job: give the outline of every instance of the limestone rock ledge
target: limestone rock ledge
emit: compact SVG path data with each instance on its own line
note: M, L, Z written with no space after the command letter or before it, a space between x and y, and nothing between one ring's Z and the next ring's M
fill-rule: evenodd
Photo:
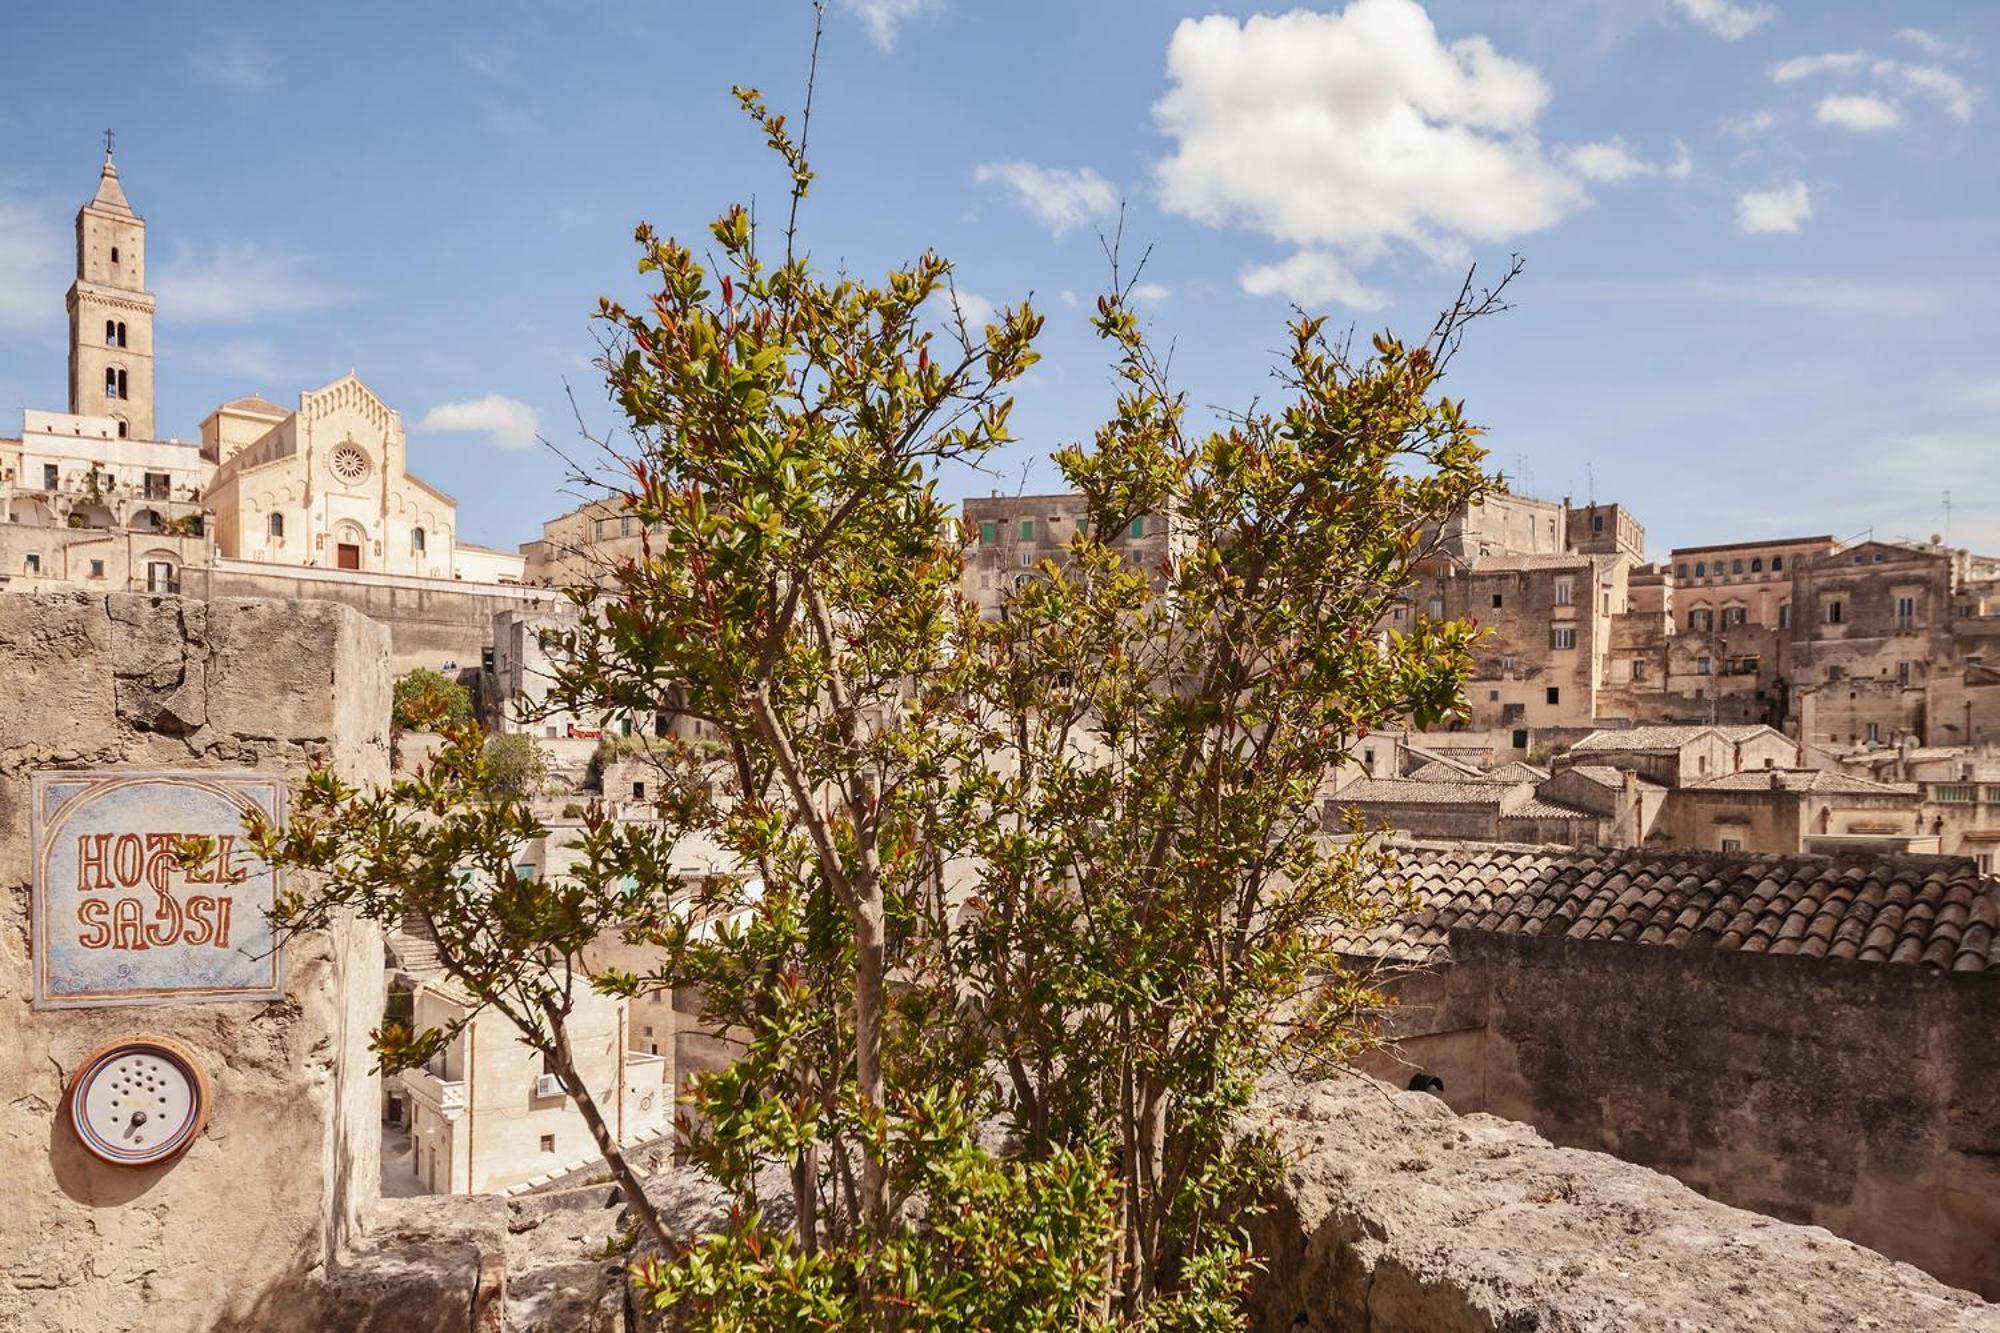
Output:
M1294 1157L1275 1209L1255 1225L1269 1265L1253 1291L1256 1328L1315 1333L1666 1333L1756 1330L1760 1333L1879 1333L2000 1331L2000 1308L1816 1227L1794 1225L1711 1201L1665 1175L1598 1153L1555 1147L1525 1125L1481 1114L1458 1117L1439 1100L1358 1077L1270 1091L1253 1112Z

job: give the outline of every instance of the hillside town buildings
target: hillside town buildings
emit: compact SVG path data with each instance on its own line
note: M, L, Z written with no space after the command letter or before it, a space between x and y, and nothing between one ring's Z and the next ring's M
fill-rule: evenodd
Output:
M75 278L68 292L68 410L26 410L18 438L0 440L0 579L13 592L79 586L102 591L295 594L297 573L312 570L319 596L345 589L359 602L385 579L421 580L407 588L455 584L518 585L523 578L523 556L460 541L456 500L409 471L402 418L351 372L325 387L303 391L289 408L251 395L223 403L201 421L197 439L161 438L156 425L156 299L147 288L147 225L128 199L108 148L95 193L77 212Z

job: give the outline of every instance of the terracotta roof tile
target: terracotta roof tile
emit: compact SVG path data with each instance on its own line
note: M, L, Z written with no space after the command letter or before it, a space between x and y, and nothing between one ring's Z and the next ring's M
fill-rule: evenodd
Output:
M1970 859L1849 853L1837 857L1722 854L1628 849L1577 851L1455 843L1397 843L1399 866L1378 888L1385 897L1391 883L1405 884L1422 905L1402 919L1340 940L1344 952L1420 958L1443 950L1453 929L1803 956L1959 971L2000 971L2000 880L1982 879Z

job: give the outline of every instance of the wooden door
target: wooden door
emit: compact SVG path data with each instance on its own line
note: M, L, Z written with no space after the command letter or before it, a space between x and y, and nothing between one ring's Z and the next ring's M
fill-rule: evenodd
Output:
M337 547L337 568L351 570L359 570L361 554L359 544L339 543Z

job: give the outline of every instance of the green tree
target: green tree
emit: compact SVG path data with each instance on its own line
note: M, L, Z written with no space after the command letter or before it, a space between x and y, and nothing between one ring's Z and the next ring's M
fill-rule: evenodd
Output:
M1355 359L1303 317L1294 328L1283 402L1196 433L1119 289L1096 312L1120 369L1113 419L1057 462L1090 506L1087 527L988 623L958 596L963 546L936 479L1008 441L1009 386L1032 366L1040 317L1022 304L977 331L948 313L951 266L928 254L876 284L819 274L796 247L797 214L812 179L801 131L739 93L793 182L781 242L733 208L711 226L713 264L641 227L641 268L658 288L643 306L602 305L615 339L606 376L632 431L615 497L647 534L641 553L570 595L583 614L551 639L550 711L643 716L664 701L716 738L721 758L689 749L649 824L585 823L572 871L531 881L514 874L519 848L545 835L487 743L464 727L418 772L372 794L314 775L287 829L258 838L273 860L322 873L281 908L294 927L349 907L386 922L413 910L433 921L445 967L554 1063L662 1257L639 1275L653 1302L695 1329L1236 1327L1236 1294L1252 1260L1238 1218L1271 1169L1266 1145L1234 1138L1234 1118L1258 1078L1282 1064L1327 1069L1365 1037L1353 1018L1369 997L1330 963L1333 929L1366 914L1355 887L1375 862L1368 842L1323 839L1318 787L1336 759L1372 726L1445 717L1458 705L1472 630L1418 619L1406 632L1379 630L1441 519L1489 488L1475 429L1437 388L1466 322L1496 304L1466 291L1420 345L1381 338ZM646 1202L570 1062L565 1021L580 984L627 995L665 986L698 991L708 1024L744 1035L740 1059L694 1081L687 1151L738 1204L724 1233L684 1246ZM653 947L658 963L642 973L589 972L588 945L609 930ZM676 876L673 851L691 833L735 854L741 874ZM1142 514L1169 522L1167 557L1141 565L1121 535ZM389 1065L418 1059L450 1035L384 1028L376 1044ZM760 1183L772 1168L788 1175L787 1201Z
M409 730L441 730L450 725L467 721L472 715L472 697L467 687L437 671L419 668L396 678L392 691L392 724L398 728Z
M524 801L538 794L546 783L548 775L547 755L532 737L522 734L493 734L483 739L485 780L488 790L510 799Z

